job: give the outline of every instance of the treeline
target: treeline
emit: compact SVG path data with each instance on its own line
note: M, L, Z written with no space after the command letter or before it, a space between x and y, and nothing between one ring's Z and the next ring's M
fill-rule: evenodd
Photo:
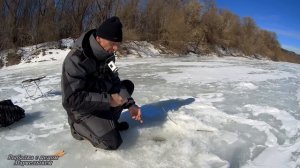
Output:
M101 21L112 15L115 15L117 1L109 0L0 0L1 15L0 20L1 25L0 36L1 40L0 45L0 49L12 48L40 43L49 41L53 41L68 37L76 37L85 30L96 27Z
M282 50L275 33L260 29L252 18L249 17L241 18L229 11L218 9L214 1L210 0L101 0L0 0L1 14L0 21L1 25L0 34L0 50L41 43L48 41L53 41L69 37L76 38L83 32L89 29L98 27L101 22L107 18L115 15L120 17L124 27L124 40L145 40L154 42L165 46L174 51L182 53L192 52L199 53L209 53L214 51L218 48L225 50L237 50L242 52L247 55L261 55L266 56L273 60L286 61L292 58L290 53L284 52Z

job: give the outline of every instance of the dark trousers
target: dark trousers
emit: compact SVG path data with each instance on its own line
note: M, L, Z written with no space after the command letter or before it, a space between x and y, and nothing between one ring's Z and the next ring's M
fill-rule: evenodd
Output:
M125 109L121 106L119 107L111 107L110 110L111 117L107 118L107 114L106 117L101 117L101 115L87 115L80 119L80 122L74 122L71 120L69 120L70 127L74 126L73 127L77 134L78 134L91 142L94 147L110 150L114 150L118 148L122 143L122 139L120 133L116 128L116 125L123 109ZM126 89L129 94L132 95L134 88L134 86L132 82L128 80L124 80L126 81L122 81L122 87Z

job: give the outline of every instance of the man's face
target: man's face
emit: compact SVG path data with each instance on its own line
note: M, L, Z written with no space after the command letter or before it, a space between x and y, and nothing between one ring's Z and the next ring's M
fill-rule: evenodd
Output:
M122 42L115 42L104 39L98 36L96 36L96 40L103 49L109 53L114 53L119 47L121 43Z

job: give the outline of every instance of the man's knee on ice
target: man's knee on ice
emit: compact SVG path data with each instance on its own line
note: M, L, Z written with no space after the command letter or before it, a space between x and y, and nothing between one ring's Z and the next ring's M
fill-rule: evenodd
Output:
M89 140L94 147L103 149L108 150L116 150L122 143L122 139L119 132L115 129L110 130L110 131L103 135L97 135L96 130L93 131L91 128L88 128L81 124L76 124L75 122L74 127L77 132L78 133L86 139Z
M119 131L118 131L114 129L114 130L111 131L107 134L99 138L98 137L95 145L94 145L95 147L107 150L115 150L119 148L119 147L122 143L123 142L121 137Z

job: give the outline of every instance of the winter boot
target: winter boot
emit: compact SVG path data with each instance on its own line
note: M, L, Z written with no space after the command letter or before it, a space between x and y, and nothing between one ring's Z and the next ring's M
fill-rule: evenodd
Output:
M74 139L75 138L77 140L83 140L85 139L81 136L74 130L73 126L69 127L71 128L71 133Z
M128 129L129 128L129 124L126 122L119 122L121 123L117 122L116 127L117 130L120 131L124 131Z

